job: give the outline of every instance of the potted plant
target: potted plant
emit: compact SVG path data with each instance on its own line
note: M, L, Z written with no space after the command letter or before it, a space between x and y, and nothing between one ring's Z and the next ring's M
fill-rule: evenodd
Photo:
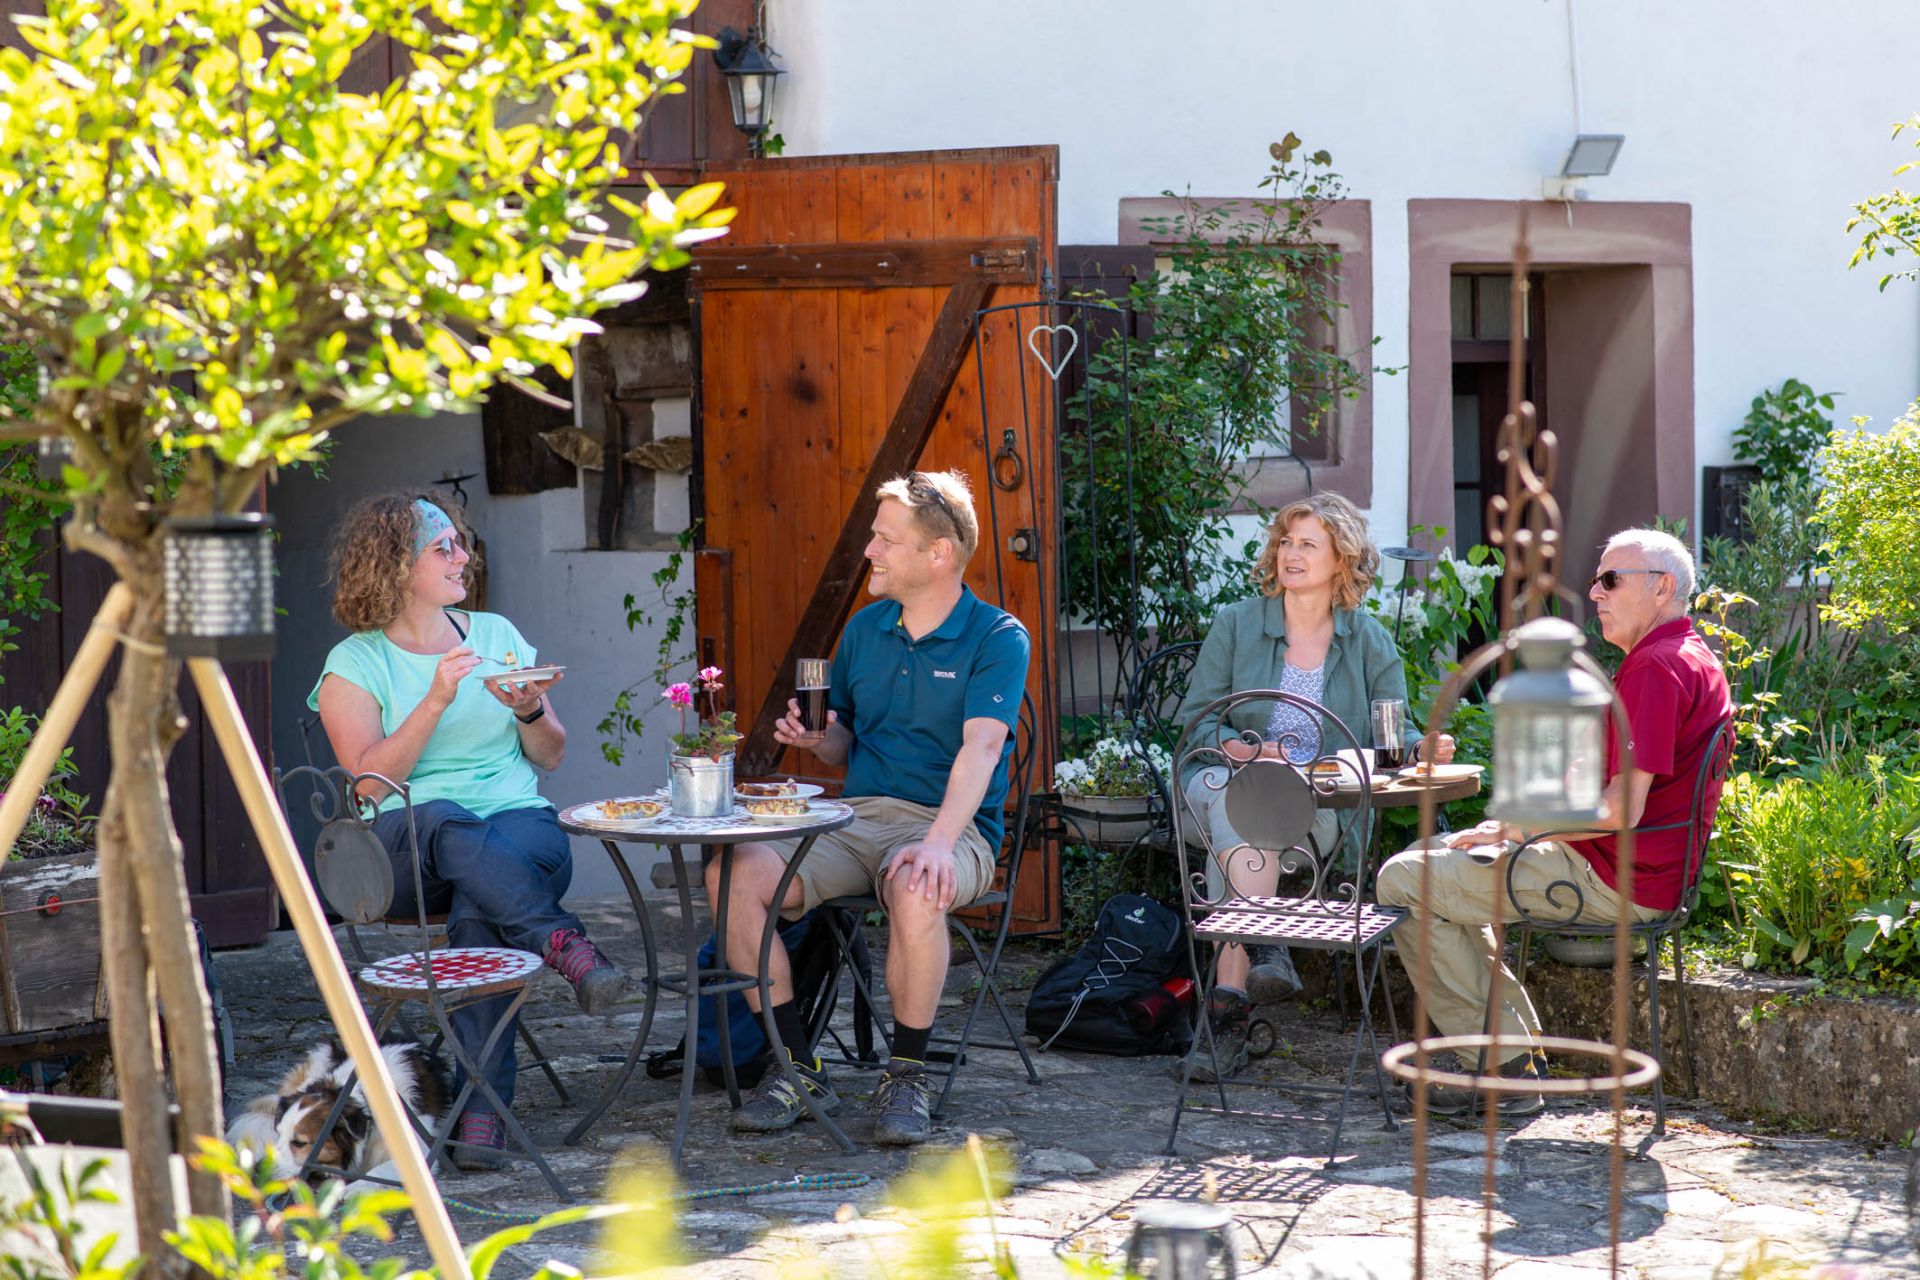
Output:
M1105 736L1094 742L1083 756L1060 761L1054 768L1054 782L1067 810L1083 826L1094 843L1126 845L1143 836L1154 826L1159 780L1172 780L1172 762L1169 753L1157 744L1140 742L1130 737Z
M71 751L63 752L54 772L40 792L9 857L0 868L0 911L5 913L8 928L0 932L0 978L10 989L0 993L0 1036L39 1032L98 1022L105 1015L100 990L98 861L93 840L94 819L86 814L88 797L76 794L67 783L72 776ZM0 795L9 787L36 728L38 720L18 706L0 714Z
M694 681L673 684L661 693L679 712L681 729L671 737L672 750L669 762L669 793L671 809L676 816L694 818L720 817L732 811L734 750L742 735L736 730L735 712L719 710L719 692L724 688L719 667L700 668ZM694 711L694 728L688 729L688 711Z

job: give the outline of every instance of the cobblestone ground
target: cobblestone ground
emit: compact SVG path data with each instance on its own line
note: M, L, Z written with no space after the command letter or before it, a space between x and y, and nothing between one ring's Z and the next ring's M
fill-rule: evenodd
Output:
M1325 1123L1188 1115L1173 1159L1164 1155L1176 1088L1171 1058L1123 1059L1055 1052L1035 1057L1045 1082L1031 1086L1011 1051L974 1052L958 1083L936 1142L953 1147L973 1132L1004 1146L1018 1171L991 1224L1027 1278L1064 1275L1061 1255L1077 1251L1119 1259L1139 1201L1214 1193L1235 1217L1240 1274L1279 1277L1405 1277L1414 1274L1413 1132L1409 1122L1386 1132L1376 1102L1357 1098L1333 1168L1324 1168L1330 1129ZM1710 1109L1671 1101L1667 1138L1653 1142L1651 1109L1628 1110L1623 1210L1617 1228L1621 1276L1705 1277L1767 1240L1773 1256L1847 1264L1859 1278L1920 1275L1905 1238L1900 1192L1906 1154L1823 1137L1751 1133ZM866 1146L871 1074L846 1069L837 1074L847 1130L862 1151L845 1156L805 1122L791 1134L747 1140L729 1134L724 1092L700 1085L681 1185L693 1189L766 1183L802 1173L863 1172L873 1181L852 1191L767 1194L690 1202L679 1217L687 1270L713 1280L782 1274L798 1259L822 1259L835 1275L912 1274L896 1257L913 1229L886 1201L888 1186L915 1158ZM1565 1098L1499 1140L1491 1214L1483 1207L1484 1132L1436 1127L1429 1140L1425 1275L1437 1280L1492 1274L1510 1280L1609 1274L1609 1119L1602 1103ZM606 1018L581 1015L559 977L542 972L527 1017L577 1101L567 1109L539 1073L522 1075L517 1109L561 1176L582 1196L598 1197L622 1152L671 1140L678 1084L636 1076L581 1147L561 1140L621 1057L642 1017L638 1000ZM270 1087L296 1054L331 1027L291 933L260 948L216 957L239 1042L229 1096L234 1106ZM1351 1029L1333 1009L1290 1005L1271 1010L1278 1050L1254 1066L1268 1080L1337 1080L1345 1069ZM497 1174L443 1174L444 1195L494 1213L540 1212L560 1204L530 1165ZM594 1275L627 1268L600 1250L595 1230L575 1225L511 1249L496 1275L515 1280L551 1257ZM596 940L634 972L643 968L640 936L627 911L609 906L584 912ZM1013 949L1004 967L1013 1004L1050 957L1042 951ZM683 1029L679 1008L663 1001L649 1048L671 1048ZM503 1224L456 1208L455 1226L470 1244ZM393 1248L421 1266L430 1259L409 1225ZM956 970L946 1005L961 1008L972 974ZM983 1219L969 1230L985 1275L989 1226ZM1278 1090L1236 1092L1245 1105L1274 1108ZM668 949L679 946L674 908L664 907Z

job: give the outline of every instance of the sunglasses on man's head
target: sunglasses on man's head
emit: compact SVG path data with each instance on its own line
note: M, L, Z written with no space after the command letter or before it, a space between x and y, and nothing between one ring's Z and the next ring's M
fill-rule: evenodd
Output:
M910 474L908 486L909 491L916 499L931 502L940 509L947 519L957 530L959 526L957 515L945 497L931 479L922 472L915 471Z
M1622 570L1608 569L1595 574L1588 582L1589 590L1597 584L1610 593L1620 586L1620 579L1627 576L1638 575L1665 574L1667 571L1655 569L1634 569Z

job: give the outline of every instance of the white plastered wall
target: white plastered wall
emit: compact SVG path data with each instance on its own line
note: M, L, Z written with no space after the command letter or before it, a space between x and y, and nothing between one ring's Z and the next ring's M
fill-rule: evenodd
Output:
M1138 0L778 0L770 6L772 41L788 69L775 121L791 155L1054 143L1061 147L1060 243L1112 243L1119 199L1172 191L1251 194L1265 170L1267 144L1290 131L1331 152L1353 195L1373 201L1374 319L1379 365L1404 366L1408 357L1407 199L1537 199L1575 132L1567 0L1385 0L1330 5L1319 0L1193 0L1181 6ZM1693 209L1696 464L1730 461L1730 435L1754 394L1793 375L1843 394L1839 411L1888 423L1920 392L1920 287L1876 289L1875 273L1845 269L1853 245L1844 228L1853 201L1893 185L1892 168L1915 155L1911 141L1889 142L1890 125L1919 111L1904 32L1912 23L1911 0L1857 0L1839 10L1785 0L1577 0L1584 131L1627 135L1615 172L1588 184L1593 200L1687 202ZM1381 541L1395 541L1406 524L1407 380L1375 380L1373 518Z
M520 497L488 494L478 414L420 419L369 419L341 430L324 472L288 471L268 496L280 534L278 599L285 609L273 672L273 737L277 762L284 768L303 762L299 722L327 651L346 633L330 616L326 561L328 542L343 513L363 496L396 488L433 483L442 476L479 473L466 483L468 511L485 542L489 561L488 610L508 616L538 648L542 660L569 668L552 699L570 734L562 767L542 779L542 793L558 804L649 790L665 782L663 739L656 725L618 768L603 760L595 727L619 690L652 669L659 632L626 630L623 597L630 592L646 601L653 574L666 560L664 553L583 550L586 520L578 487ZM575 839L572 901L622 896L617 875L598 841ZM685 519L685 477L663 477L655 506ZM642 878L651 862L647 846L632 846L630 859ZM296 833L307 844L313 825L295 812Z

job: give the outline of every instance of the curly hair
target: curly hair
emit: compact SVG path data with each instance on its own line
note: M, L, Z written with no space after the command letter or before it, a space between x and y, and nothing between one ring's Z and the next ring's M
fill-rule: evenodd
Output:
M477 542L462 506L446 492L435 489L411 489L368 497L354 506L338 525L330 559L330 572L335 584L331 610L338 621L355 633L381 629L399 616L409 601L414 560L415 500L423 498L437 505L450 519L470 557L464 568L463 582L471 590L481 564Z
M1333 601L1336 608L1352 610L1359 608L1378 570L1379 556L1372 543L1367 518L1347 499L1335 493L1320 493L1289 503L1278 511L1268 531L1267 541L1254 566L1252 576L1259 591L1267 597L1279 596L1283 591L1278 572L1279 543L1296 521L1310 515L1327 527L1339 565L1333 584Z

